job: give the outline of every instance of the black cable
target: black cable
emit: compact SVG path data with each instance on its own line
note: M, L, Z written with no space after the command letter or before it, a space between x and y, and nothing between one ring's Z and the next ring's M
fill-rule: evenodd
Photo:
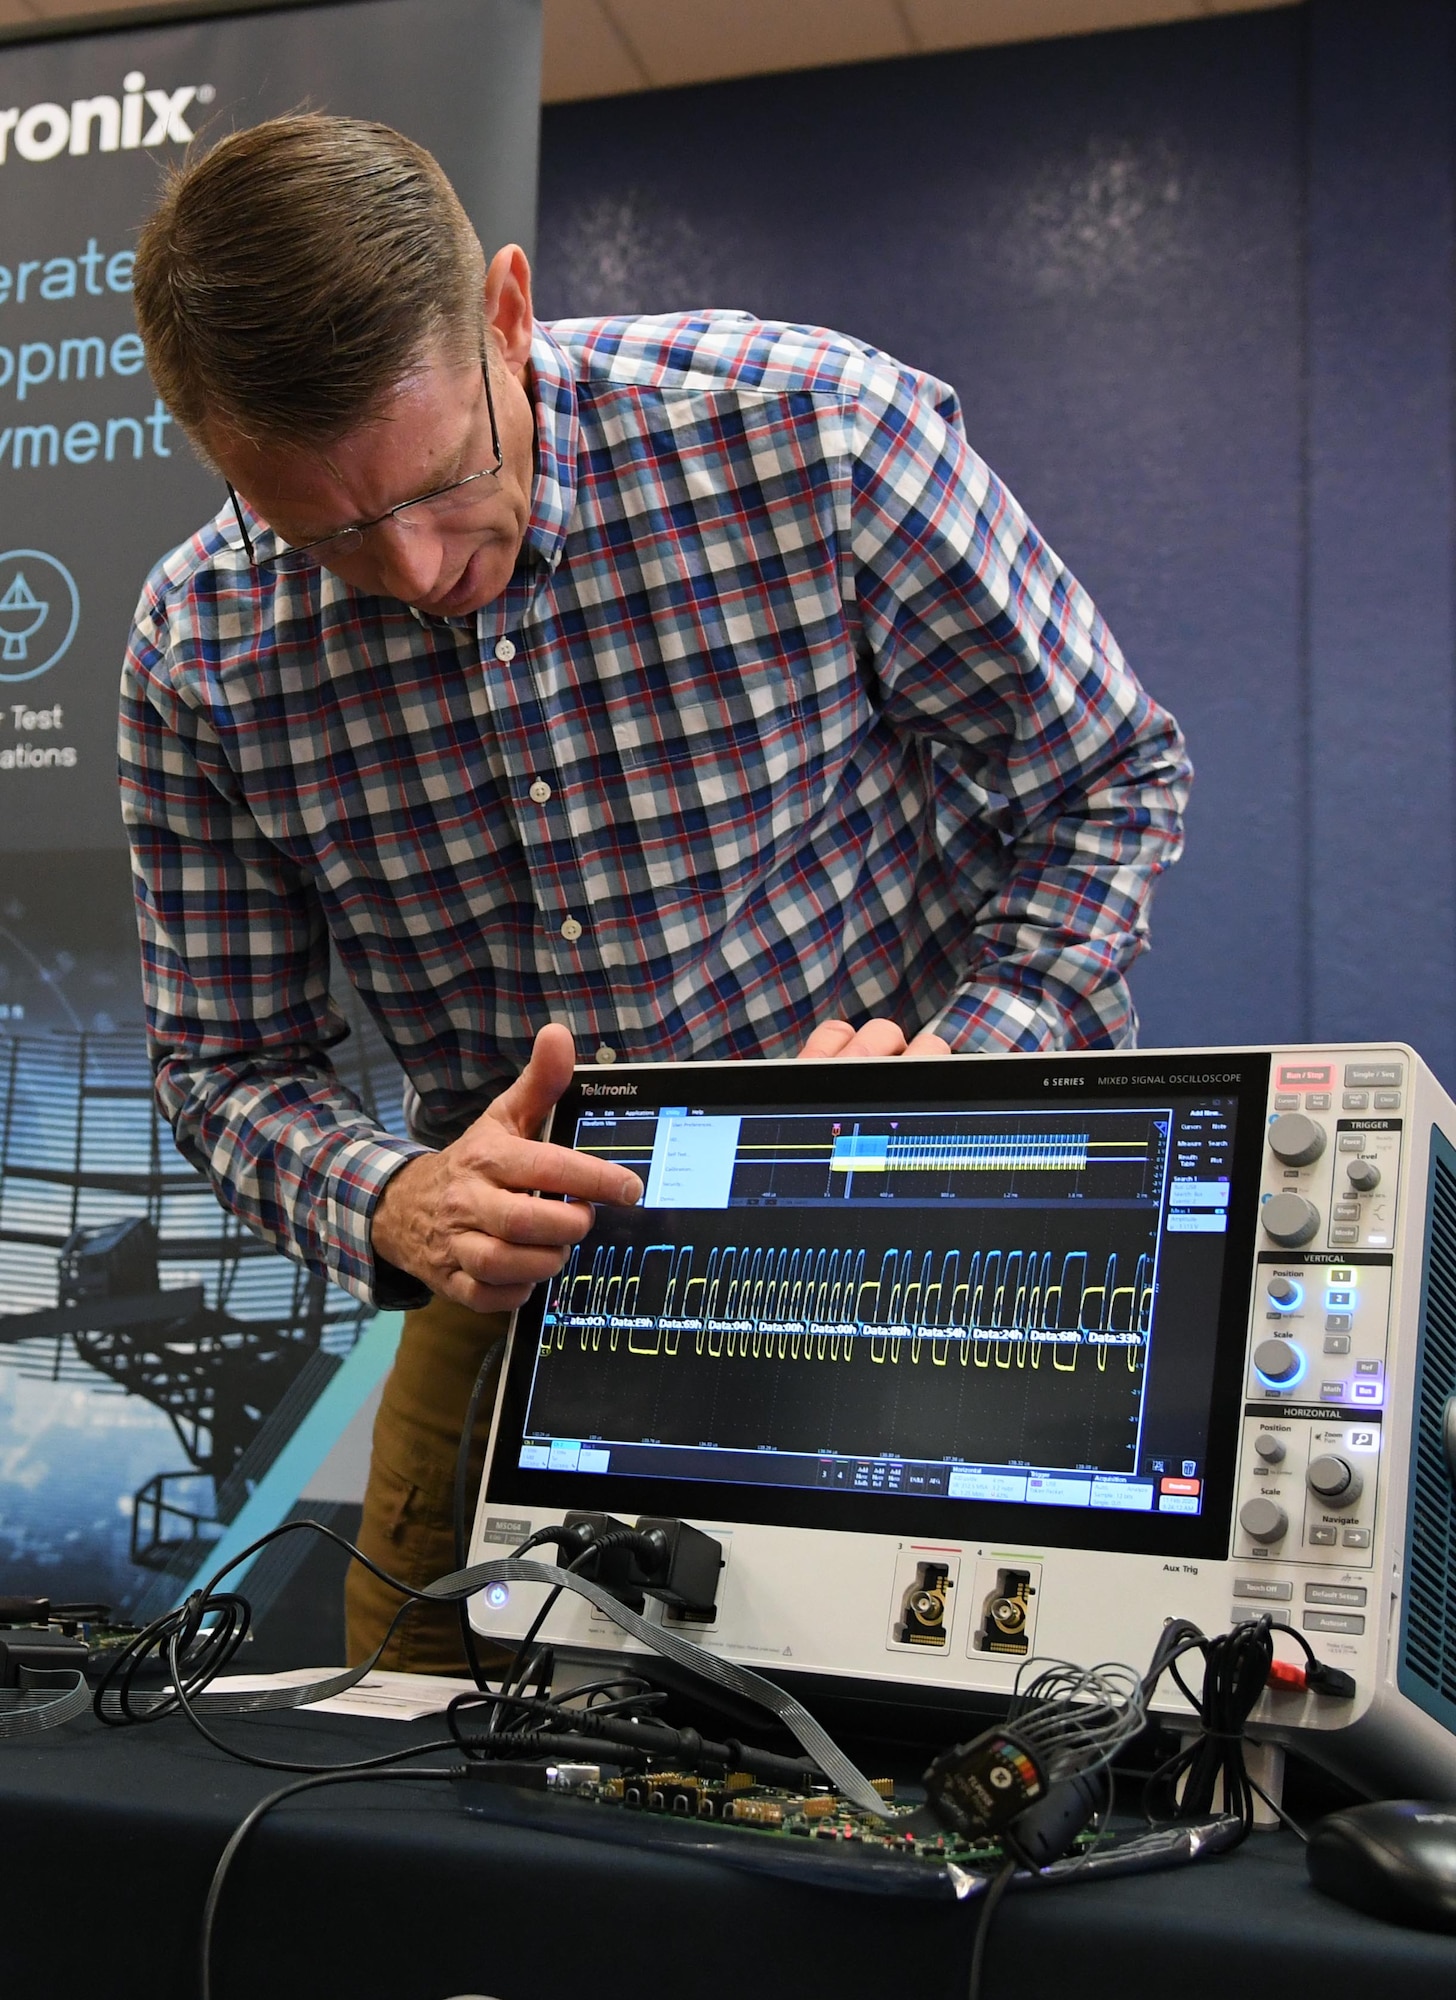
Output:
M471 1394L457 1451L453 1491L454 1558L457 1571L467 1563L469 1534L467 1518L470 1457L479 1413L489 1383L499 1372L506 1344L502 1337L494 1343L483 1358ZM457 1606L463 1645L472 1677L480 1690L488 1689L489 1681L479 1656L475 1632L470 1620L468 1599L462 1597Z
M993 1918L1019 1866L1014 1859L1008 1859L997 1874L978 1908L978 1919L973 1948L967 1991L967 2000L980 2000L988 1938Z
M266 1796L244 1817L228 1841L215 1868L204 1907L199 1946L199 2000L212 2000L211 1957L217 1911L229 1871L245 1839L268 1812L287 1799L324 1786L353 1782L382 1782L390 1779L433 1780L458 1778L458 1769L431 1767L417 1770L341 1770L311 1775L281 1788Z

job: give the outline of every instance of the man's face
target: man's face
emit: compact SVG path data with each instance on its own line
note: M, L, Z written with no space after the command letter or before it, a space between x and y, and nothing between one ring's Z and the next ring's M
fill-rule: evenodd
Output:
M289 544L302 544L367 521L377 521L354 548L317 550L318 562L357 589L399 600L435 615L458 617L498 597L510 579L528 524L534 471L534 415L526 386L530 339L529 273L518 250L519 268L497 269L512 254L504 250L493 260L486 290L486 317L492 325L491 384L503 458L500 473L474 481L442 521L430 508L412 509L401 519L376 520L389 509L494 465L482 364L432 342L421 349L411 370L368 421L328 446L306 448L254 443L218 425L207 432L208 450L226 477L263 520Z

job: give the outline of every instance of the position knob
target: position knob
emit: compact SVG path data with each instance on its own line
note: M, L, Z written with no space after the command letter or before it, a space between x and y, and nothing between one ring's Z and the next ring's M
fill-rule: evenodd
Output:
M1274 1195L1262 1206L1261 1223L1267 1235L1285 1247L1298 1247L1310 1241L1320 1228L1320 1214L1315 1205L1302 1196L1287 1190Z
M1275 1502L1266 1498L1260 1497L1246 1501L1240 1510L1239 1523L1254 1542L1267 1545L1281 1540L1288 1530L1289 1522L1285 1510Z
M1362 1159L1353 1159L1348 1163L1347 1170L1348 1179L1352 1189L1358 1192L1371 1192L1380 1184L1381 1174L1379 1166L1373 1161Z
M1268 1129L1268 1143L1275 1154L1286 1166L1299 1167L1309 1165L1318 1160L1324 1152L1327 1141L1326 1132L1320 1124L1301 1113L1291 1113L1276 1117Z
M1304 1295L1303 1288L1292 1279L1282 1276L1276 1276L1268 1283L1267 1294L1272 1304L1284 1310L1293 1311L1303 1302Z
M1290 1381L1300 1373L1301 1357L1299 1350L1288 1341L1278 1338L1268 1338L1257 1345L1253 1357L1254 1365L1259 1374L1270 1382L1279 1383Z
M1254 1447L1257 1454L1265 1463L1272 1465L1280 1464L1286 1458L1286 1446L1280 1438L1268 1433L1262 1433L1256 1437Z
M1310 1489L1328 1508L1341 1508L1352 1505L1359 1499L1363 1490L1363 1478L1360 1470L1342 1458L1327 1454L1312 1461L1307 1471L1307 1482Z

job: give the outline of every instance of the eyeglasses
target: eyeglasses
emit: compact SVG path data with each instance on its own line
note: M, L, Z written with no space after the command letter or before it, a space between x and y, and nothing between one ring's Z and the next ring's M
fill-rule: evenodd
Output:
M479 495L471 490L483 479L497 477L502 469L503 457L487 362L482 355L481 365L495 464L400 504L369 520L345 527L302 544L281 546L272 552L259 555L249 533L238 496L229 481L226 489L242 538L243 548L254 570L289 568L297 558L324 550L341 556L359 548L368 532L388 521L425 517L446 530L471 525Z

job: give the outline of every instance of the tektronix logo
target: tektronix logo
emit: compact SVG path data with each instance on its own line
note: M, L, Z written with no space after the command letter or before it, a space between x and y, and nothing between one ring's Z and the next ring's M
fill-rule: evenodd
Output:
M121 96L102 95L76 100L68 107L51 101L0 110L0 166L12 156L30 163L44 163L64 153L83 155L95 150L104 153L191 142L195 135L185 116L192 103L207 105L216 95L210 83L169 89L149 88L142 72L130 71L123 79Z
M639 1087L634 1083L623 1082L611 1083L601 1083L583 1082L580 1087L581 1095L595 1097L636 1095Z

